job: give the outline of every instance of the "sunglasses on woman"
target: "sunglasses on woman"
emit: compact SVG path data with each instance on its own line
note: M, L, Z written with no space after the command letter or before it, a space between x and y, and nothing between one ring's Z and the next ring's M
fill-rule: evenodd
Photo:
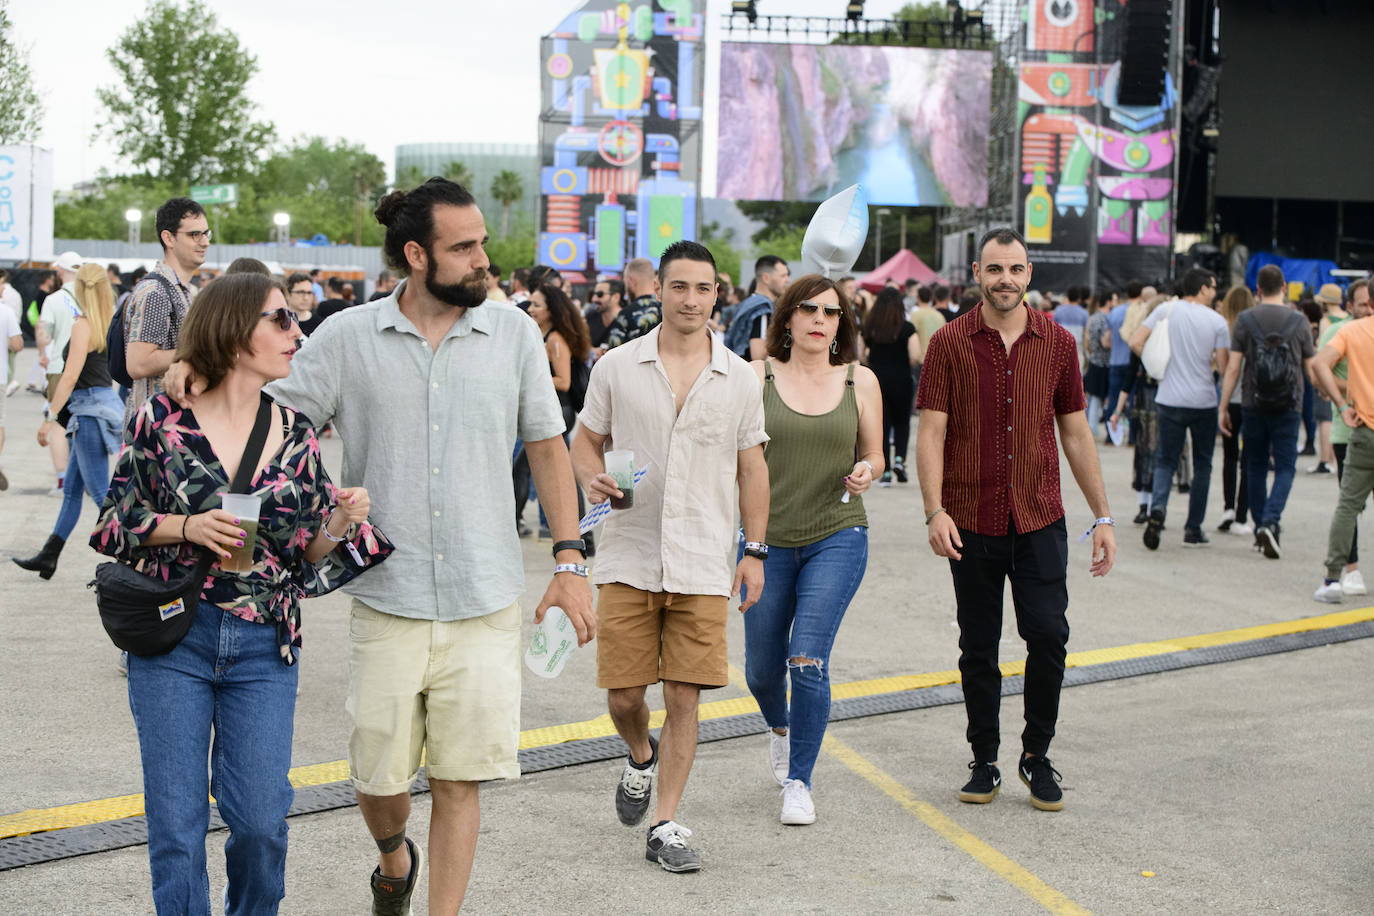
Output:
M289 309L285 307L278 307L278 308L263 312L262 316L273 320L282 331L290 331L293 325L298 322L297 316Z
M841 307L837 304L823 304L808 300L798 303L797 309L807 315L814 315L823 307L826 317L839 317L842 313Z

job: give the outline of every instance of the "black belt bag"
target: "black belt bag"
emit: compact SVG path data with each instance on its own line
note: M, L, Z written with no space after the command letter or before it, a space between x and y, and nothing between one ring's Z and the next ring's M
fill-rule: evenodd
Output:
M194 621L205 580L215 556L203 547L194 570L165 581L143 573L122 562L107 562L99 565L89 587L94 589L102 624L112 641L118 648L139 656L154 656L169 652L182 641ZM271 420L272 401L264 395L248 442L228 493L244 493L250 484L264 445Z

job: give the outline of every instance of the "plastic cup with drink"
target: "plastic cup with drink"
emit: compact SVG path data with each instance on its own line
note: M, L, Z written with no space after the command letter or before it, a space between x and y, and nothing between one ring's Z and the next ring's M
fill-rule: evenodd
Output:
M606 474L614 480L618 489L623 493L622 497L610 497L611 509L627 509L633 507L634 501L634 453L630 450L613 450L605 453L604 457Z
M226 572L243 573L250 572L254 564L254 551L258 527L261 502L259 497L250 495L227 493L222 495L222 508L238 519L238 524L246 534L243 540L243 547L229 547L230 558L220 560L220 569Z

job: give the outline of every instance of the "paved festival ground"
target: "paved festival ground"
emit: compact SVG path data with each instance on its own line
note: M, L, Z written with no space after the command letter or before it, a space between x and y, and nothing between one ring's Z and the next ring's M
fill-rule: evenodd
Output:
M1337 483L1299 472L1284 522L1284 559L1265 561L1244 539L1213 532L1220 515L1220 448L1208 517L1209 550L1181 548L1183 496L1171 500L1174 519L1157 554L1145 551L1131 519L1130 450L1105 448L1102 457L1118 528L1118 566L1106 580L1090 580L1087 544L1070 543L1070 673L1051 757L1064 776L1065 811L1034 811L1014 774L1021 698L1004 700L1003 791L991 806L960 805L955 796L969 759L957 689L957 635L948 567L926 547L917 484L875 490L868 498L872 540L868 573L839 633L831 662L838 714L815 773L816 825L783 828L760 727L740 717L754 709L742 682L744 640L738 614L729 627L733 685L704 696L703 735L749 733L702 744L680 814L706 864L698 875L670 875L643 861L643 830L620 827L611 800L619 769L590 650L577 652L557 681L525 680L522 726L531 761L545 767L558 752L591 762L549 768L483 789L484 819L467 909L481 914L578 913L1223 913L1364 911L1374 897L1368 760L1374 750L1374 714L1367 688L1374 645L1370 636L1374 597L1332 606L1313 603ZM41 399L22 390L10 398L3 465L11 486L0 498L0 845L0 913L138 914L151 912L144 845L71 855L137 833L142 802L139 758L125 687L85 586L98 557L76 537L50 583L15 568L6 558L38 549L58 511L47 454L33 443ZM349 727L345 709L347 598L332 596L307 604L294 754L299 802L340 797ZM374 848L354 807L292 817L284 914L366 913ZM524 542L530 613L547 579L548 544ZM1071 541L1092 519L1063 467ZM222 830L207 837L215 907L223 884ZM1003 661L1012 667L1024 659L1008 602ZM410 833L425 834L430 797L417 795ZM336 470L340 444L330 439L324 452ZM79 532L92 528L96 510L86 505ZM18 856L52 860L11 868ZM34 352L20 356L21 379Z

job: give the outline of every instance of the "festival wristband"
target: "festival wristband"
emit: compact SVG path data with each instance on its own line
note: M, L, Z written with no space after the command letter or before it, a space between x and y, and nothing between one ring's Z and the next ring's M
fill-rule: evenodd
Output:
M1115 528L1115 522L1113 518L1108 516L1095 519L1093 525L1088 529L1084 533L1078 540L1079 544L1091 536L1096 527L1104 524Z

